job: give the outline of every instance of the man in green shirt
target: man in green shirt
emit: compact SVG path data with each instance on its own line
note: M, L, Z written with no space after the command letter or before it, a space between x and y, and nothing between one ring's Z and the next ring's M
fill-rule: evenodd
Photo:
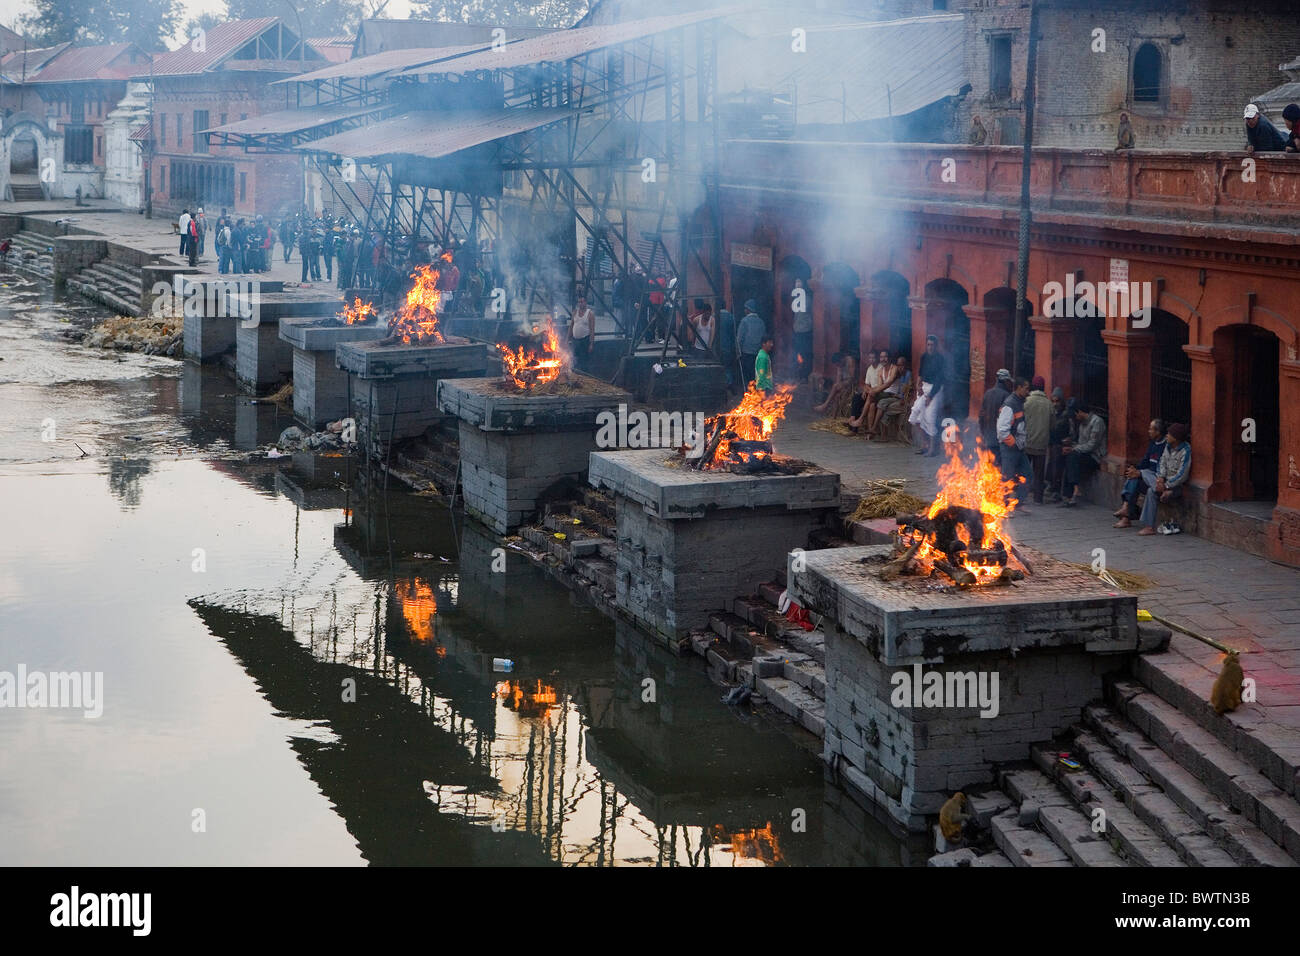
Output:
M774 347L774 339L770 334L764 337L761 350L757 354L755 365L755 388L769 394L775 389L772 375L771 354Z

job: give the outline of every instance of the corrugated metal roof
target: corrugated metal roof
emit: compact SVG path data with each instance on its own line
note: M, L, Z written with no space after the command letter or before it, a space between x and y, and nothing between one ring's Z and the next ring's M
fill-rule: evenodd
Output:
M215 25L205 32L203 51L195 51L191 42L176 50L155 56L152 73L155 77L173 75L193 75L208 72L217 68L250 41L283 21L278 16L231 21ZM311 52L307 61L318 65L324 57L312 48L309 41L307 47ZM148 76L146 71L136 76ZM296 37L296 31L288 31Z
M0 58L0 75L10 82L19 83L23 82L25 76L28 81L32 80L43 65L72 45L68 41L51 47L14 51Z
M354 130L315 140L296 147L299 152L323 153L359 159L373 159L387 156L402 155L433 159L488 142L540 127L573 116L577 111L565 109L535 110L414 111Z
M413 48L389 50L352 59L344 63L283 79L273 82L278 83L308 82L340 78L353 80L381 76L415 64L430 63L446 57L456 56L483 49L484 45L476 45L430 48Z
M792 51L790 29L725 44L719 54L719 93L724 96L755 90L796 93L797 124L801 126L853 123L905 115L943 98L957 94L966 81L964 50L966 20L962 14L945 15L807 29L805 53Z
M493 31L501 24L479 24L447 22L422 19L397 19L374 18L363 20L358 29L354 52L359 57L390 50L414 48L434 48L465 45L487 47L492 43ZM535 27L506 26L507 35L513 38L531 37L551 32L547 29Z
M147 69L149 58L148 54L131 42L82 46L73 46L64 50L46 63L31 81L37 83L82 82L98 80L123 80L139 71L142 66Z
M1300 103L1300 81L1289 81L1255 97L1250 102L1257 104L1265 114L1278 117L1275 124L1284 135L1288 132L1283 127L1283 123L1280 118L1282 109L1287 105L1294 102Z
M707 20L742 12L746 9L741 6L728 6L709 10L626 22L579 27L507 43L499 49L490 49L467 55L452 61L426 66L416 66L402 71L403 75L462 73L514 68L547 62L562 62L601 49Z
M386 105L353 106L310 107L272 112L251 117L247 119L197 132L207 132L234 135L281 135L304 131L334 122L364 116L392 108Z
M309 40L309 45L320 54L328 62L336 64L346 62L351 58L352 50L352 41L348 38L335 39L333 38Z

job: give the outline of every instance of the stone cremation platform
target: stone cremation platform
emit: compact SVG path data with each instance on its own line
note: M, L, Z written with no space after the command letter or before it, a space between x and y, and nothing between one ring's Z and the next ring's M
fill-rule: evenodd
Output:
M993 782L996 764L1029 758L1030 744L1051 739L1080 719L1082 707L1103 695L1103 675L1126 668L1129 654L1163 645L1169 632L1137 623L1135 596L1111 590L1087 572L1020 546L1033 573L1013 584L958 588L927 576L902 576L885 581L878 572L895 553L889 545L820 550L790 557L787 570L790 598L824 618L826 683L824 757L857 791L883 806L905 827L918 832L956 789Z
M461 459L461 482L466 510L495 531L503 534L531 519L548 490L568 482L581 482L586 474L591 452L596 449L597 421L602 412L613 412L630 401L630 393L583 374L573 374L569 380L550 383L537 390L521 390L501 378L443 379L438 386L438 408L459 418L459 448Z
M737 595L752 593L784 565L789 551L806 547L811 533L839 510L840 476L810 464L797 474L738 475L723 471L696 471L666 448L592 453L588 482L615 495L617 525L616 604L637 622L670 641L686 635L690 630L707 626L709 614L728 606Z
M438 383L445 378L465 379L484 375L487 367L487 346L452 337L442 344L416 345L391 344L382 339L340 344L335 349L335 365L349 375L352 398L352 413L362 434L367 435L372 422L376 433L375 438L380 443L419 436L443 419L438 407Z
M331 318L287 317L279 322L279 336L293 348L294 416L304 424L313 429L348 416L348 373L337 366L335 354L338 344L384 338L387 334L387 324L376 321L348 325Z

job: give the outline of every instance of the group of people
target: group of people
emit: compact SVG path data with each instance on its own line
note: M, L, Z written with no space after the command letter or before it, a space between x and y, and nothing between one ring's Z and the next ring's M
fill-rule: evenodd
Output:
M895 414L901 414L911 393L912 378L907 356L901 353L891 359L888 349L873 349L869 355L871 362L859 383L856 373L856 359L851 355L838 354L832 357L840 371L839 378L831 386L824 400L813 408L820 414L844 419L851 432L858 433L865 427L868 440L882 437L885 422Z
M1108 425L1099 411L1073 398L1067 400L1060 386L1047 396L1043 376L1013 378L1007 369L999 369L994 386L983 395L979 418L981 448L992 454L1004 480L1015 481L1016 514L1026 514L1024 504L1027 495L1038 505L1050 501L1073 507L1080 500L1082 483L1099 469L1107 454ZM1157 419L1149 424L1150 444L1142 461L1127 464L1115 528L1128 528L1138 520L1141 536L1182 531L1176 520L1155 527L1159 503L1180 500L1190 474L1191 457L1187 425L1180 423L1167 424Z
M1300 132L1297 128L1300 124L1300 105L1291 102L1283 110L1282 115L1287 131L1286 136L1264 116L1258 105L1252 103L1245 106L1244 115L1247 143L1245 152L1300 152Z

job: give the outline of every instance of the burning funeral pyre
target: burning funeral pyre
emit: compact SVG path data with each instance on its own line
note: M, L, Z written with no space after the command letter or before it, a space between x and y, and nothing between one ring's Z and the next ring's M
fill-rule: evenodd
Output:
M949 443L948 459L937 475L939 493L925 514L898 515L895 548L900 553L881 570L882 577L941 574L957 586L967 586L1010 583L1033 572L1004 529L1004 522L1015 508L1014 481L1003 480L990 452L980 450L970 466L962 460L960 443Z
M367 324L377 319L378 315L372 303L364 301L356 296L352 305L345 305L344 310L338 317L345 325L355 325Z
M703 435L696 439L704 441L704 450L701 456L693 461L693 467L702 470L725 470L736 474L795 473L804 468L805 462L774 455L771 437L794 396L794 385L781 385L770 395L757 389L751 384L738 406L731 411L706 419Z
M438 313L442 295L438 287L440 271L432 265L420 265L410 276L415 282L406 295L405 302L389 322L389 337L385 341L389 344L424 345L445 343L445 338L439 326ZM451 252L445 252L439 260L451 263Z
M522 390L528 390L556 380L567 365L553 323L548 319L544 328L535 327L529 340L513 349L507 344L498 343L497 348L502 355L503 369L507 382Z

